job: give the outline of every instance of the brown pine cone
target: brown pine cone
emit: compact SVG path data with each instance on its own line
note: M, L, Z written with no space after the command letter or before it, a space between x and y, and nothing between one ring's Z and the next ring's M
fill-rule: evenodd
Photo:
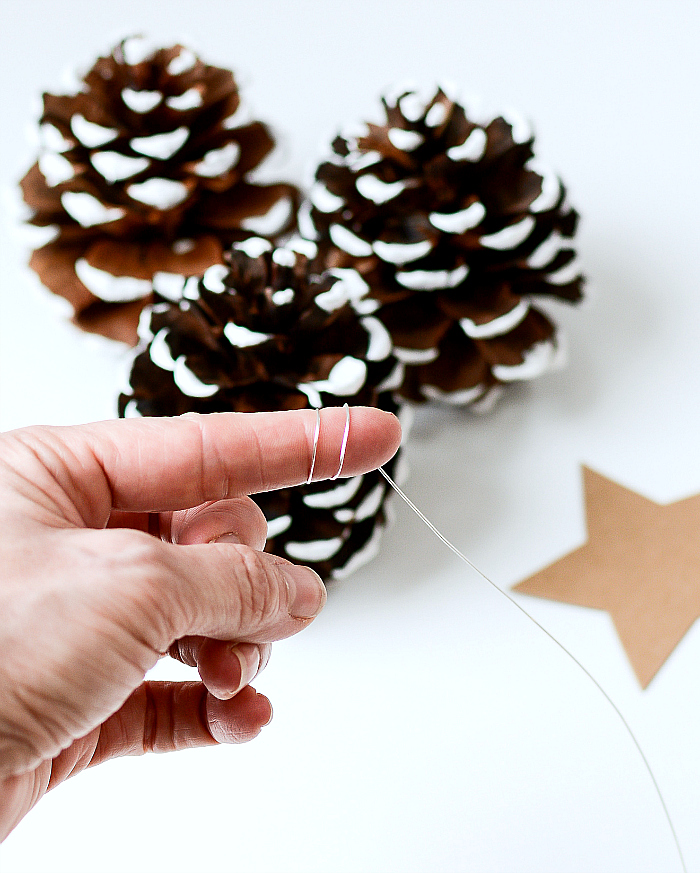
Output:
M350 404L375 406L397 413L391 390L402 380L403 368L393 356L389 334L373 316L360 316L348 301L357 297L357 277L350 271L319 276L310 274L308 258L289 247L274 249L263 239L252 239L237 245L225 256L226 265L211 266L200 280L182 280L184 287L180 302L159 300L143 312L140 329L142 341L135 354L130 377L130 391L119 398L120 416L180 415L186 412L269 411ZM345 576L374 554L386 516L387 485L377 471L349 479L320 482L253 496L269 522L268 550L283 557L309 564L325 579ZM315 256L315 246L303 241L298 246ZM386 467L394 470L395 458Z
M485 403L500 383L534 377L552 365L557 357L557 335L551 320L534 304L542 296L575 302L581 299L583 280L575 259L572 240L579 215L567 204L565 188L557 176L539 169L533 160L533 137L527 124L498 117L483 125L468 118L464 108L439 89L426 103L410 90L382 100L386 123L369 123L354 135L337 135L330 158L319 165L309 200L300 211L300 231L319 245L323 266L334 268L356 267L381 307L376 314L391 332L397 356L407 365L401 393L410 400L440 399L457 404Z
M201 275L208 266L223 261L223 251L234 242L255 235L274 236L292 227L298 190L290 184L256 185L250 174L274 147L273 137L264 123L241 120L239 91L231 71L207 65L182 45L153 50L141 37L122 41L85 74L75 95L44 94L40 128L43 152L21 182L24 199L34 213L29 224L55 228L55 239L34 252L30 263L44 284L73 304L75 320L82 328L134 344L140 310L150 298L153 279L167 290L171 275Z

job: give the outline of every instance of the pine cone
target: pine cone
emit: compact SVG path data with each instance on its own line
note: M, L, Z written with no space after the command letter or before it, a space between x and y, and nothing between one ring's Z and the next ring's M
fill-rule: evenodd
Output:
M99 58L72 95L44 94L41 127L43 153L21 182L24 198L33 212L30 224L57 229L55 239L34 252L30 263L48 289L68 299L75 309L75 320L82 328L135 344L139 312L150 297L154 277L166 291L172 274L201 275L208 266L222 262L223 251L235 241L262 234L271 236L292 227L298 191L290 184L259 185L249 176L274 146L272 135L264 123L241 121L239 92L231 71L206 65L183 45L154 50L140 37L123 40L108 56Z
M179 415L187 412L268 411L351 404L375 406L394 412L398 409L390 391L402 380L403 368L392 354L389 334L373 316L361 317L347 301L356 298L359 279L352 271L310 276L308 258L289 247L274 249L260 238L238 244L225 256L226 265L211 266L200 280L186 279L180 303L160 300L143 312L141 323L142 343L136 351L130 378L130 392L119 397L119 415ZM303 561L325 578L343 577L373 555L384 522L387 487L377 471L338 482L321 482L254 496L269 521L268 550L288 559ZM299 247L314 250L315 246L303 241Z
M533 137L525 122L512 123L500 116L483 125L469 119L464 108L439 89L426 103L412 90L382 101L387 122L367 125L356 135L339 135L332 143L332 157L319 165L309 201L300 212L300 231L319 244L323 264L329 267L355 267L370 287L370 295L382 305L377 314L392 334L398 356L407 366L401 393L410 400L440 399L459 404L485 402L499 383L536 376L553 364L558 344L554 324L533 303L543 295L578 302L583 284L572 246L578 215L567 203L564 185L554 174L541 171L533 161Z

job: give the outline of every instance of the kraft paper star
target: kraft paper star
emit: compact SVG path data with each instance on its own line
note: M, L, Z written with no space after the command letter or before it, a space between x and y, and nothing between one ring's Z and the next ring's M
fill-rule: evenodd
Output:
M584 545L515 586L516 591L557 601L606 610L610 615L641 686L645 689L700 614L700 494L666 505L658 504L583 466L588 540Z

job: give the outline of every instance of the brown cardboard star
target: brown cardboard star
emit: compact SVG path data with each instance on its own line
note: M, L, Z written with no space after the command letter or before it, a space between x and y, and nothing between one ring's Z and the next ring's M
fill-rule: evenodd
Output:
M515 586L516 591L559 601L606 610L611 616L619 636L642 687L646 687L700 614L700 494L665 506L655 503L583 466L588 536L587 543Z

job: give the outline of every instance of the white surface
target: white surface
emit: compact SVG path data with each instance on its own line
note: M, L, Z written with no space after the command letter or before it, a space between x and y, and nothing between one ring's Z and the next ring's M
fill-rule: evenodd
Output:
M377 114L377 95L388 83L408 78L427 85L446 78L495 108L514 106L535 123L539 156L559 169L583 218L579 249L596 290L582 309L556 311L569 334L569 368L509 393L492 414L482 418L456 411L420 415L408 452L413 471L407 489L432 520L501 585L507 587L583 541L580 462L658 501L671 501L700 491L698 452L700 361L697 249L700 119L697 109L699 9L694 2L506 2L320 2L47 2L3 0L0 4L1 184L11 186L33 159L24 137L38 92L58 88L62 69L90 59L126 33L142 31L165 43L180 37L211 62L234 68L256 115L275 123L286 143L286 171L299 181L335 127ZM112 762L65 785L41 802L0 849L2 871L367 871L677 871L679 864L653 788L624 730L596 691L552 644L433 540L403 506L397 506L397 519L376 562L332 591L326 612L307 633L278 646L259 685L273 700L275 720L248 746ZM606 614L525 598L521 602L584 661L628 716L657 773L692 871L700 871L700 705L700 632L692 629L646 692L640 691ZM124 361L115 346L80 336L58 318L22 262L9 228L0 233L0 428L111 417ZM187 672L164 662L162 674Z

